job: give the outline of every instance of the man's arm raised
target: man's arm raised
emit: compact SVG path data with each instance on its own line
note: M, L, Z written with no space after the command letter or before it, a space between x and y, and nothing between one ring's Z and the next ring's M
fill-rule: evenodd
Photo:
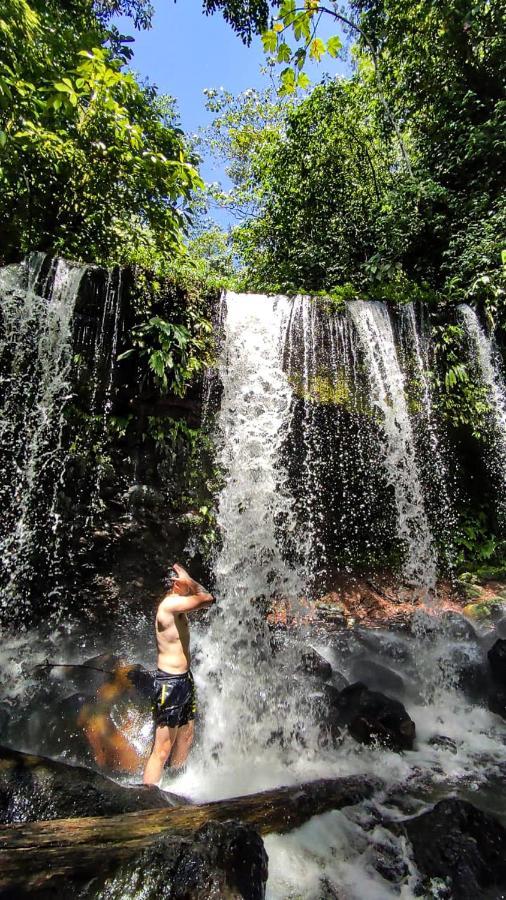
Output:
M176 594L168 594L162 601L161 606L164 611L175 613L190 612L200 608L209 606L215 602L215 597L206 591L202 591L197 594L193 594L185 596L181 596Z

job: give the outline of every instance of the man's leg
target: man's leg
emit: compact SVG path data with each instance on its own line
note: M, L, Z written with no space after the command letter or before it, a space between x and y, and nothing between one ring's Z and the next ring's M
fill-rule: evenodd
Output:
M171 728L167 726L157 726L155 734L155 740L151 754L145 768L143 779L143 783L149 785L157 784L161 777L165 763L167 760L175 743L177 731L177 727Z
M194 733L194 721L190 720L187 724L183 725L178 728L175 740L170 757L170 767L176 769L182 767L186 761L193 741Z

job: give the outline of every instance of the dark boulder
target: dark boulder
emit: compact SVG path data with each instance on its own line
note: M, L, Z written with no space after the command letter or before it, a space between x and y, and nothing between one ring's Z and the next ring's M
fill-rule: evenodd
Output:
M467 802L451 798L438 802L433 809L403 823L403 827L413 848L413 856L418 869L425 878L422 890L429 890L429 881L433 878L445 879L450 891L447 896L461 900L474 900L485 895L485 891L493 887L506 888L506 831L496 819ZM503 896L495 893L485 896Z
M477 634L471 622L459 613L449 610L443 613L441 617L441 621L444 632L451 639L460 641L477 642Z
M302 661L298 670L307 674L314 675L324 680L329 680L332 675L332 667L330 663L313 648L310 648L302 654Z
M156 788L139 785L128 787L122 786L100 774L80 766L74 766L39 756L34 756L5 748L0 748L0 821L5 824L62 818L101 815L113 815L143 810L181 805L187 801Z
M499 638L506 638L506 617L503 617L496 623L495 627L495 631Z
M449 682L455 687L461 690L472 699L477 699L485 696L488 688L489 676L486 664L479 649L464 645L460 647L453 647L449 648L448 654L439 658L439 665L442 672L446 675Z
M142 896L144 900L251 900L264 900L268 869L268 859L261 837L251 826L230 820L223 822L207 822L189 839L171 833L159 838L126 862L122 863L106 876L100 875L84 888L79 895L87 900L106 895L111 900L122 900L126 897ZM51 894L51 899L65 900L68 896L68 885Z
M492 688L488 696L488 706L491 711L505 719L506 719L506 687L497 686L497 687Z
M448 750L453 753L457 753L457 745L455 741L451 738L447 736L443 735L434 735L428 740L429 745L437 747L443 750Z
M488 652L488 657L493 678L499 684L506 687L506 639L502 638L499 638Z
M385 666L364 657L361 657L352 661L351 668L351 673L354 679L358 681L363 682L369 687L396 694L402 694L404 691L404 682L401 676Z
M195 835L195 839L180 856L174 876L171 900L184 900L188 898L229 897L230 895L248 900L264 900L268 870L268 859L261 837L252 827L236 822L229 821L224 823L210 822L203 826Z
M357 634L362 644L369 651L379 656L385 657L396 662L406 662L410 660L412 656L411 648L407 639L403 636L381 631L373 631L369 629L362 628L357 630Z
M394 750L412 750L415 737L415 724L408 714L402 703L381 693L371 691L360 681L329 697L327 725L333 735L340 729L346 727L350 733L358 742L368 744L378 742Z

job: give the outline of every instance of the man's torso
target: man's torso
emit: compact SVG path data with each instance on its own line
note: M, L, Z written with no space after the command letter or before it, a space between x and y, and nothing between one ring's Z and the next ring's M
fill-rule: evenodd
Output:
M155 626L158 654L158 668L170 673L179 674L189 671L190 666L190 641L188 621L185 613L172 613L158 609Z

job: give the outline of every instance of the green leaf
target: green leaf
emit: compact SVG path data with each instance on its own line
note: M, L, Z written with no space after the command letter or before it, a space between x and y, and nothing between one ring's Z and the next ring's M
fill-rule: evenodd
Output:
M0 131L0 148L2 148L6 145L7 141L7 135L5 131L1 130Z
M309 53L310 57L318 61L321 59L325 52L325 44L320 38L316 38L310 43Z
M289 46L284 42L278 47L277 58L277 62L289 62L291 58L291 50Z
M330 38L327 42L327 52L333 57L337 57L339 52L342 47L342 43L340 38L337 35Z
M276 50L278 38L276 32L273 30L269 30L262 33L262 41L265 52L273 52Z
M293 64L300 70L302 69L306 60L306 50L300 47L295 53L293 57Z
M131 348L126 351L120 354L117 358L118 361L120 361L130 357L130 356L136 352L134 348Z
M307 89L310 85L311 81L309 77L306 73L303 72L298 75L297 80L297 87L303 89L303 90Z
M149 366L154 372L157 376L163 379L165 376L165 358L163 353L159 350L152 352L149 358Z
M288 67L283 70L280 76L281 84L282 86L280 91L281 95L284 95L295 92L296 82L296 77L295 72L292 68Z

